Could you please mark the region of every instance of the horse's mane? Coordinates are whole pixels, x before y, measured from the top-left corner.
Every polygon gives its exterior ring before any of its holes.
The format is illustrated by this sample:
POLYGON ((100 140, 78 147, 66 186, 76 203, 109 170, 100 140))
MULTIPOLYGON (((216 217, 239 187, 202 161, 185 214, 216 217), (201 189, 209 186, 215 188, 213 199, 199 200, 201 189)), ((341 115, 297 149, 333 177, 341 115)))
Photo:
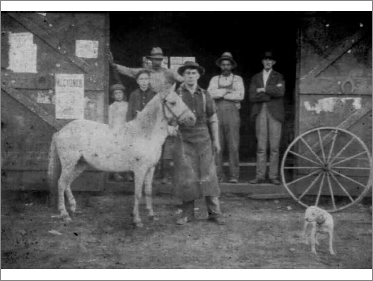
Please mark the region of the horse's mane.
POLYGON ((160 94, 157 94, 146 104, 144 108, 137 116, 133 121, 139 124, 136 125, 140 126, 140 128, 142 132, 145 136, 149 136, 153 131, 155 129, 155 124, 159 118, 158 114, 163 114, 162 109, 163 108, 158 108, 161 106, 160 99, 160 94))

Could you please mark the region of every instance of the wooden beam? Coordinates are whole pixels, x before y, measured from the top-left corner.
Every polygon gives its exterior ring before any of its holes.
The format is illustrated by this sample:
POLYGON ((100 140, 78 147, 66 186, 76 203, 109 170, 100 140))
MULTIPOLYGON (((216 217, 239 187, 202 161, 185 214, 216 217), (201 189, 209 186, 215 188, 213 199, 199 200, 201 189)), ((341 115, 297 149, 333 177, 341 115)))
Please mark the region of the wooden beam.
POLYGON ((51 34, 46 30, 35 24, 32 20, 27 13, 20 13, 22 14, 14 13, 8 13, 8 15, 21 25, 39 38, 61 55, 66 58, 75 65, 81 70, 86 73, 90 73, 90 65, 84 60, 73 55, 69 54, 69 50, 60 42, 60 38, 56 38, 53 34, 51 34))
POLYGON ((58 121, 45 110, 40 106, 32 100, 22 93, 8 86, 3 84, 1 88, 2 90, 23 105, 28 109, 39 117, 49 125, 57 130, 60 130, 64 125, 58 121))
POLYGON ((324 59, 319 63, 310 71, 305 75, 303 75, 300 79, 302 84, 303 82, 304 81, 311 80, 316 77, 333 63, 336 61, 361 40, 365 35, 365 28, 361 28, 358 32, 351 36, 345 39, 344 42, 331 52, 328 57, 324 59))

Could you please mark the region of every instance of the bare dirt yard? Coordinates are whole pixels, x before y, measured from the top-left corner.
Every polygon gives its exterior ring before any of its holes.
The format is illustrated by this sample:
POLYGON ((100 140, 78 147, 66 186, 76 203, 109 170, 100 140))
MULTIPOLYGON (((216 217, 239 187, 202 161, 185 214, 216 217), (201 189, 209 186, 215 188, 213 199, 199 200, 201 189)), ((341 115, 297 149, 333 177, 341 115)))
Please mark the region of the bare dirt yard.
POLYGON ((267 200, 253 200, 246 197, 230 194, 222 195, 221 202, 227 221, 226 226, 219 226, 206 220, 206 210, 202 200, 198 201, 196 207, 196 221, 183 226, 174 225, 178 210, 178 202, 166 194, 156 196, 154 200, 154 208, 159 217, 159 221, 150 221, 147 217, 145 205, 141 205, 141 211, 144 227, 136 230, 132 224, 131 212, 133 199, 132 195, 124 192, 108 193, 75 193, 79 212, 71 223, 67 224, 53 216, 58 213, 48 207, 46 192, 25 192, 2 192, 2 225, 2 268, 15 269, 88 269, 171 268, 206 269, 215 268, 250 269, 269 268, 273 269, 290 268, 331 268, 335 269, 372 268, 372 219, 371 198, 333 215, 335 222, 335 257, 328 254, 327 239, 322 239, 318 248, 318 256, 313 256, 310 251, 310 246, 304 244, 301 234, 303 224, 304 208, 291 199, 267 200))

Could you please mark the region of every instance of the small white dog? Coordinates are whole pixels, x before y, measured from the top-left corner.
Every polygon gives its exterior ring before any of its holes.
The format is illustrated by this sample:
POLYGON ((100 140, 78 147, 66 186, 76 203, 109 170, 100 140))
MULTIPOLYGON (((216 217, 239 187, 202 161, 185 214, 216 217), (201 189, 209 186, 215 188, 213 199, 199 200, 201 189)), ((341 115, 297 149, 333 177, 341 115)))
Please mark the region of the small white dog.
POLYGON ((318 207, 314 206, 311 206, 306 209, 305 215, 304 236, 306 239, 306 243, 307 245, 310 239, 311 243, 311 253, 316 254, 315 244, 319 244, 317 240, 317 233, 329 233, 329 251, 331 255, 335 255, 333 248, 333 241, 334 223, 332 215, 326 211, 318 207), (311 229, 307 236, 307 228, 311 225, 311 229))

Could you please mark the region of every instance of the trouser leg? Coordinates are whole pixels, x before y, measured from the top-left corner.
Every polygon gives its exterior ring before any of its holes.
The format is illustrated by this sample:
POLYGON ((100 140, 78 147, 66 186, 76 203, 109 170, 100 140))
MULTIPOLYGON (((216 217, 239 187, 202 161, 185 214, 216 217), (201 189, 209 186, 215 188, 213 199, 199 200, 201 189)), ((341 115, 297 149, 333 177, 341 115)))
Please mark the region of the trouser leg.
POLYGON ((230 177, 232 179, 237 179, 238 181, 239 175, 239 145, 240 137, 239 133, 240 125, 240 120, 239 113, 237 109, 232 110, 234 111, 230 111, 229 116, 229 124, 227 134, 226 133, 228 148, 229 155, 230 177))
POLYGON ((257 151, 256 155, 257 157, 256 178, 261 179, 265 179, 266 171, 267 153, 267 143, 268 135, 267 137, 268 131, 267 120, 266 107, 264 103, 262 109, 256 118, 256 125, 257 147, 257 151))
POLYGON ((219 153, 217 155, 216 153, 217 172, 219 178, 224 178, 223 158, 225 147, 225 132, 223 114, 219 114, 218 118, 219 120, 219 140, 221 149, 219 153))
POLYGON ((278 177, 279 152, 279 148, 280 144, 282 128, 282 123, 272 117, 272 116, 268 111, 267 115, 269 128, 269 140, 270 146, 269 175, 269 179, 277 179, 278 177))
POLYGON ((205 196, 205 200, 208 213, 209 217, 217 217, 222 216, 222 213, 220 207, 219 198, 216 196, 205 196))
POLYGON ((183 201, 181 206, 182 212, 182 217, 187 217, 189 219, 193 219, 194 217, 194 209, 195 201, 193 200, 191 201, 183 201))

